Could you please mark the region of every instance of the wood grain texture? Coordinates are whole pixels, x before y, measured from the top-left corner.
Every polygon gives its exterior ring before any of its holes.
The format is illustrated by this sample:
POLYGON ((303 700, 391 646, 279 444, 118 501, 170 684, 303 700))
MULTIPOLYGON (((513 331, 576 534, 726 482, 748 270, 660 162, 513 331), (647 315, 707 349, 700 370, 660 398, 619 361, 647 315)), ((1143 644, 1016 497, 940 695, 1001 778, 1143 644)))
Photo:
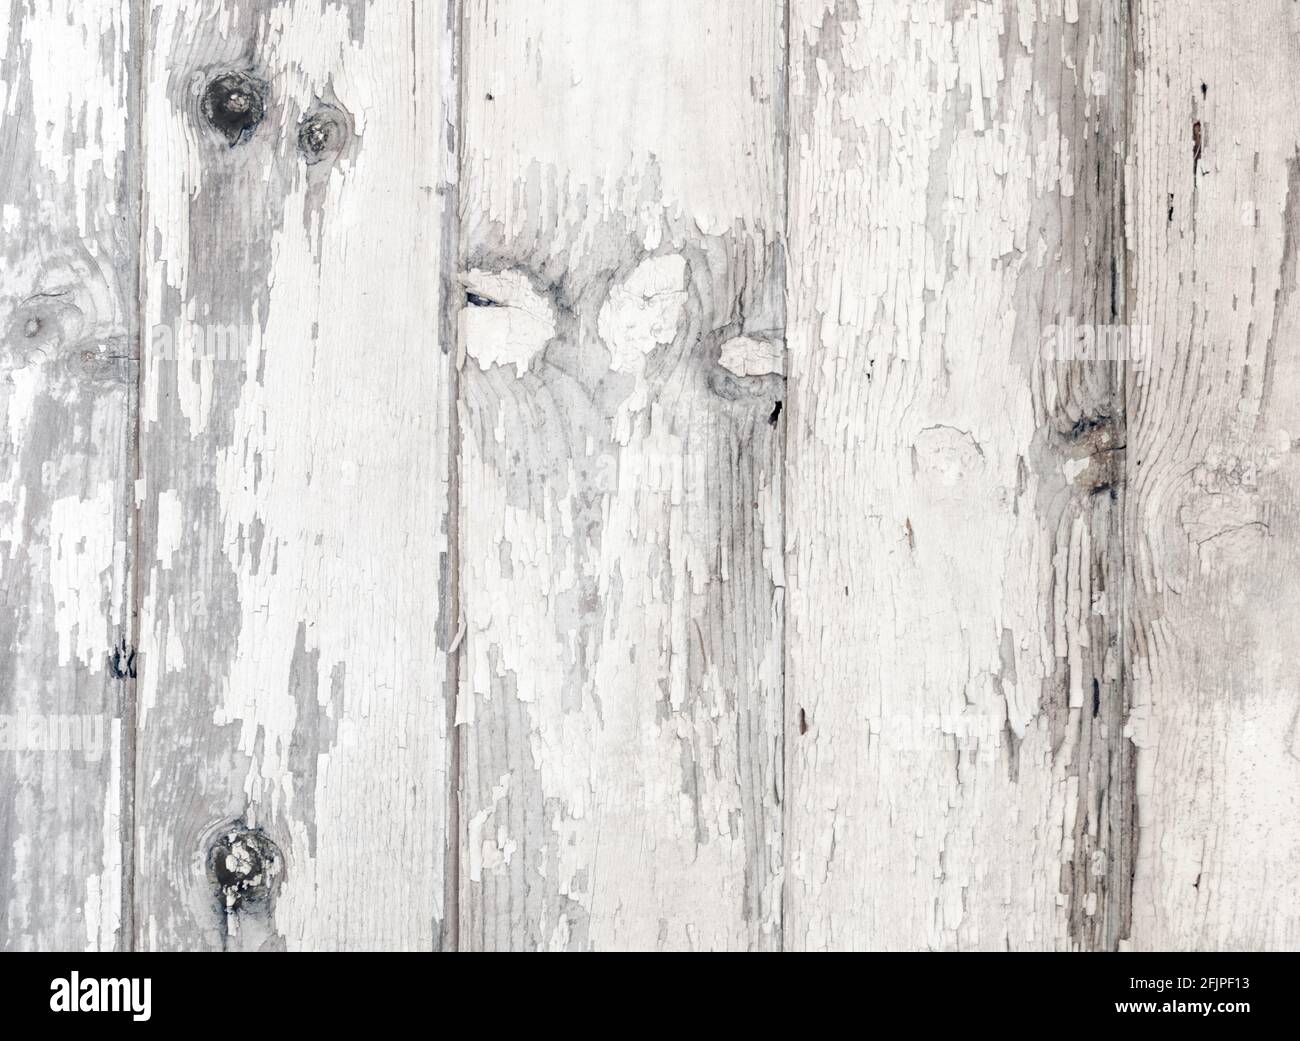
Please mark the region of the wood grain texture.
POLYGON ((787 492, 788 654, 785 938, 789 949, 1045 949, 1114 947, 1128 929, 1126 858, 1132 799, 1118 649, 1119 479, 1123 424, 1113 366, 1048 358, 1044 330, 1059 323, 1115 324, 1122 310, 1120 227, 1125 63, 1120 3, 959 4, 796 1, 792 4, 790 118, 789 438, 787 492))
POLYGON ((429 948, 441 942, 446 789, 445 734, 449 353, 441 331, 449 152, 451 51, 444 5, 207 1, 155 9, 147 49, 144 263, 150 340, 142 396, 144 542, 139 747, 137 943, 141 948, 429 948))
POLYGON ((1281 0, 407 0, 12 1, 0 41, 0 949, 891 950, 1295 949, 1300 946, 1300 629, 1288 608, 1300 561, 1300 128, 1300 10, 1281 0))
POLYGON ((464 158, 461 176, 464 307, 461 313, 461 592, 465 622, 457 719, 463 765, 460 947, 464 949, 763 949, 779 944, 782 568, 780 548, 783 170, 781 137, 783 27, 776 3, 469 1, 464 17, 464 158))
POLYGON ((1293 75, 1300 57, 1300 12, 1295 4, 1271 0, 1246 7, 1221 2, 1141 4, 1134 28, 1132 243, 1136 260, 1133 319, 1151 329, 1151 357, 1129 375, 1132 716, 1128 728, 1138 746, 1141 839, 1134 886, 1134 946, 1152 949, 1295 949, 1300 943, 1300 674, 1294 651, 1300 632, 1293 608, 1299 549, 1300 311, 1297 307, 1297 244, 1300 240, 1300 96, 1293 75))
POLYGON ((127 197, 128 21, 124 4, 99 0, 29 4, 14 1, 0 24, 0 412, 0 642, 0 949, 115 949, 123 945, 123 766, 132 736, 122 717, 129 671, 125 639, 129 632, 129 453, 134 231, 127 197))

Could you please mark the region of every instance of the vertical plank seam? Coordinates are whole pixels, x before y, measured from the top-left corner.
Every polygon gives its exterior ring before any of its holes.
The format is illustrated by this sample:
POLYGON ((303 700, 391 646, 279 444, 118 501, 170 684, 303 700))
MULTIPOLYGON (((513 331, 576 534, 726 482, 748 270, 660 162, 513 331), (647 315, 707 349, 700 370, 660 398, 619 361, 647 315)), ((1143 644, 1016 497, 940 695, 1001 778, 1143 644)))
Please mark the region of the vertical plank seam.
POLYGON ((125 581, 129 598, 129 653, 136 655, 136 666, 124 679, 120 714, 123 743, 120 781, 122 901, 120 946, 129 952, 137 950, 135 891, 137 831, 135 817, 137 766, 138 673, 147 665, 138 655, 142 636, 140 611, 142 543, 142 510, 137 491, 143 468, 141 404, 144 391, 147 274, 144 269, 145 160, 146 55, 148 24, 146 4, 137 0, 127 7, 131 22, 127 36, 131 53, 127 70, 128 121, 134 124, 127 142, 126 170, 130 220, 135 221, 134 235, 127 238, 136 251, 131 268, 134 272, 129 353, 133 356, 136 377, 129 383, 127 425, 129 441, 125 474, 129 531, 125 581))
MULTIPOLYGON (((1118 213, 1112 206, 1111 220, 1119 219, 1111 251, 1121 268, 1123 293, 1122 308, 1124 328, 1132 330, 1133 284, 1137 260, 1129 251, 1127 211, 1132 133, 1132 114, 1136 69, 1136 48, 1137 0, 1126 0, 1122 35, 1124 83, 1121 178, 1118 213)), ((1122 729, 1118 747, 1127 752, 1128 760, 1122 767, 1122 790, 1121 826, 1127 825, 1127 835, 1118 845, 1121 898, 1108 900, 1110 921, 1107 949, 1118 951, 1122 940, 1131 940, 1134 886, 1139 841, 1136 772, 1136 751, 1131 739, 1122 729), (1127 924, 1128 936, 1122 935, 1127 924)), ((1120 718, 1125 729, 1133 701, 1129 665, 1129 589, 1128 516, 1130 463, 1127 449, 1120 457, 1120 497, 1116 538, 1119 588, 1117 629, 1120 645, 1118 651, 1120 718)), ((1126 373, 1117 366, 1114 389, 1126 446, 1131 442, 1126 373)))
POLYGON ((783 295, 782 336, 786 353, 785 419, 780 431, 781 497, 779 515, 779 532, 782 567, 780 650, 780 727, 779 734, 781 791, 780 796, 780 861, 781 877, 776 948, 778 952, 786 952, 786 923, 788 875, 787 837, 789 830, 787 819, 790 812, 788 725, 789 684, 788 673, 788 648, 789 606, 786 594, 789 587, 787 532, 788 505, 790 482, 788 470, 790 462, 789 431, 793 418, 794 396, 791 391, 795 368, 790 364, 789 317, 791 308, 790 295, 790 198, 793 138, 791 112, 792 40, 792 1, 783 0, 784 36, 781 109, 777 130, 777 143, 782 162, 782 193, 781 244, 783 295))
MULTIPOLYGON (((444 879, 444 949, 455 953, 460 951, 461 825, 461 796, 463 761, 461 736, 456 724, 464 643, 459 631, 465 617, 460 582, 461 561, 460 510, 462 471, 460 417, 459 324, 456 320, 456 287, 459 283, 461 206, 460 195, 464 153, 464 71, 463 66, 464 0, 448 0, 447 20, 451 33, 451 83, 447 87, 447 101, 456 107, 451 119, 454 175, 444 207, 444 261, 441 290, 443 349, 451 354, 447 399, 449 403, 447 437, 448 469, 447 536, 448 556, 447 615, 451 622, 444 638, 449 640, 445 702, 447 754, 447 804, 444 879)), ((413 12, 417 0, 411 0, 413 12)))

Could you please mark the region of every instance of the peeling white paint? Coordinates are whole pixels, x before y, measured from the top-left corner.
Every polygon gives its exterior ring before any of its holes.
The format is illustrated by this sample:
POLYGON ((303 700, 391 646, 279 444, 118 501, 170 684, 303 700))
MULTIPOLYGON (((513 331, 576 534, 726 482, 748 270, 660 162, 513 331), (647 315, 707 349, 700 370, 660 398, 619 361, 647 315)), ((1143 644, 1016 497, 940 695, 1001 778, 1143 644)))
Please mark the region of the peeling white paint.
POLYGON ((127 524, 131 458, 129 364, 116 371, 106 351, 128 343, 127 325, 137 308, 129 288, 134 266, 121 176, 127 171, 128 41, 132 6, 124 0, 44 0, 13 6, 0 27, 0 109, 5 147, 0 153, 0 559, 0 631, 6 635, 6 682, 0 693, 0 712, 54 721, 79 717, 102 741, 105 725, 113 725, 109 755, 49 749, 0 754, 1 829, 9 837, 0 852, 0 950, 113 950, 121 947, 123 738, 115 723, 124 686, 109 666, 126 633, 122 621, 131 617, 127 524))
POLYGON ((469 356, 475 359, 483 371, 494 365, 514 365, 518 376, 522 376, 532 360, 556 333, 554 306, 550 300, 536 291, 523 273, 515 271, 491 272, 474 269, 463 275, 463 283, 468 293, 485 302, 479 304, 467 303, 460 312, 461 340, 469 356))
POLYGON ((177 324, 176 361, 150 351, 142 407, 145 468, 146 564, 138 766, 142 777, 183 768, 204 795, 178 815, 164 787, 141 789, 139 861, 151 867, 136 889, 141 906, 154 910, 147 947, 281 944, 291 949, 429 949, 443 915, 446 776, 444 605, 440 578, 447 566, 449 346, 438 342, 443 184, 455 155, 431 128, 451 125, 446 14, 433 5, 366 5, 364 38, 354 32, 355 5, 257 7, 228 0, 205 0, 205 14, 190 7, 161 11, 150 34, 146 98, 148 150, 145 248, 150 325, 177 324), (353 115, 355 137, 345 157, 307 167, 270 118, 234 149, 213 140, 192 111, 174 103, 174 83, 202 90, 211 60, 246 65, 255 39, 253 67, 273 84, 275 103, 296 118, 324 100, 353 115), (197 839, 213 822, 238 818, 264 829, 288 861, 271 911, 210 922, 211 891, 190 880, 197 839), (212 323, 249 329, 243 362, 199 357, 202 330, 212 323), (178 761, 176 727, 194 734, 178 761), (213 275, 238 271, 233 292, 213 275), (206 217, 217 204, 230 221, 206 217), (230 202, 233 184, 248 194, 230 202))
POLYGON ((55 610, 54 620, 58 641, 58 662, 62 666, 76 660, 92 672, 102 669, 114 639, 110 629, 113 567, 115 551, 115 529, 118 489, 114 483, 106 481, 99 484, 90 498, 74 496, 60 498, 50 504, 50 561, 49 584, 55 610))
POLYGON ((504 827, 499 827, 491 839, 484 838, 484 831, 495 812, 509 792, 511 774, 502 774, 499 783, 493 787, 491 795, 491 807, 480 810, 470 819, 467 832, 468 864, 468 874, 472 882, 482 882, 484 867, 491 869, 503 864, 508 864, 516 848, 516 844, 507 837, 504 827))
MULTIPOLYGON (((657 348, 672 342, 682 317, 687 298, 684 283, 686 268, 685 258, 678 254, 655 255, 642 261, 626 279, 614 285, 599 313, 597 329, 611 356, 610 366, 614 371, 632 374, 636 379, 634 390, 620 406, 615 431, 615 439, 625 445, 631 441, 633 417, 647 406, 649 388, 645 375, 647 357, 657 348)), ((681 458, 675 452, 662 458, 681 458)))
POLYGON ((455 48, 440 5, 258 5, 222 0, 158 8, 131 56, 126 0, 42 0, 0 24, 1 102, 17 185, 1 203, 0 330, 24 301, 57 300, 74 318, 0 359, 0 531, 17 708, 118 703, 133 608, 142 611, 136 734, 114 729, 104 769, 0 764, 15 784, 0 946, 121 946, 124 838, 136 843, 138 946, 426 947, 459 931, 462 945, 668 949, 1292 948, 1300 945, 1295 572, 1297 237, 1300 219, 1291 4, 1142 3, 1117 23, 1107 5, 1000 3, 716 3, 468 0, 455 48), (236 816, 275 835, 291 867, 273 910, 214 921, 198 836, 236 816), (1036 323, 1095 311, 1107 302, 1154 332, 1144 365, 1106 374, 1040 364, 1036 323), (121 338, 137 306, 122 291, 139 259, 147 327, 168 323, 175 355, 146 344, 139 405, 143 478, 130 487, 129 385, 76 374, 77 353, 121 338), (193 103, 218 65, 252 66, 272 84, 276 117, 239 148, 214 147, 193 103), (143 258, 120 260, 129 62, 143 60, 143 258), (356 120, 346 161, 307 169, 294 155, 293 120, 329 96, 356 120), (437 306, 454 179, 464 304, 457 307, 460 444, 449 447, 452 373, 437 306), (207 357, 203 329, 236 317, 249 335, 233 365, 207 357), (460 777, 448 780, 445 683, 454 655, 460 777), (137 835, 120 833, 125 764, 139 761, 137 835), (452 781, 463 831, 445 834, 452 781), (458 878, 442 862, 453 841, 465 858, 458 878), (145 530, 125 537, 132 492, 145 530), (442 601, 457 566, 462 604, 442 601), (1189 162, 1192 125, 1207 147, 1189 162))
POLYGON ((31 66, 42 71, 42 85, 29 94, 36 137, 31 146, 39 162, 68 186, 78 233, 91 251, 97 251, 96 238, 87 207, 92 199, 100 199, 108 214, 116 212, 113 193, 100 193, 105 177, 117 174, 116 165, 126 149, 127 75, 126 62, 93 60, 92 49, 117 57, 128 46, 130 5, 122 0, 98 0, 70 5, 62 1, 30 6, 21 21, 23 46, 29 49, 31 66))
MULTIPOLYGON (((812 0, 791 4, 791 124, 787 316, 790 424, 785 497, 787 599, 786 947, 796 949, 1035 949, 1085 946, 1091 878, 1076 882, 1072 826, 1086 793, 1079 772, 1099 768, 1079 749, 1094 668, 1101 671, 1086 517, 1107 505, 1073 492, 1056 444, 1039 448, 1076 388, 1036 369, 1037 313, 1078 306, 1056 295, 1051 273, 1069 261, 1050 237, 1077 194, 1072 141, 1091 142, 1097 128, 1077 114, 1089 85, 1060 80, 1061 11, 972 4, 951 11, 923 1, 842 7, 812 0)), ((1063 46, 1070 53, 1106 40, 1094 11, 1063 46)), ((1094 727, 1088 737, 1104 765, 1106 740, 1094 727)))
POLYGON ((719 364, 736 375, 741 376, 784 375, 784 343, 744 336, 732 337, 721 345, 719 364))
MULTIPOLYGON (((471 1, 465 20, 464 248, 470 257, 516 258, 518 268, 558 277, 565 309, 541 365, 509 385, 471 365, 461 373, 461 577, 466 625, 457 716, 463 741, 468 838, 463 947, 536 945, 544 949, 727 949, 777 946, 780 928, 780 826, 776 801, 780 703, 780 482, 772 399, 724 399, 701 375, 716 362, 716 331, 743 319, 741 329, 776 329, 780 317, 764 310, 778 296, 781 178, 773 145, 784 33, 775 7, 759 14, 737 0, 703 6, 676 1, 616 11, 594 0, 545 11, 526 0, 471 1), (506 893, 530 893, 526 914, 506 893), (528 68, 528 77, 500 77, 501 68, 528 68)), ((477 330, 469 331, 468 353, 479 354, 477 330)))
POLYGON ((170 570, 172 558, 181 544, 183 533, 183 516, 180 496, 175 489, 169 489, 159 493, 157 500, 157 525, 155 531, 155 539, 157 546, 157 560, 164 570, 170 570))
POLYGON ((120 941, 123 876, 121 818, 122 792, 122 735, 120 718, 110 722, 111 731, 108 775, 103 797, 101 844, 101 867, 99 873, 89 875, 86 881, 85 924, 87 932, 87 949, 97 951, 116 950, 120 941))

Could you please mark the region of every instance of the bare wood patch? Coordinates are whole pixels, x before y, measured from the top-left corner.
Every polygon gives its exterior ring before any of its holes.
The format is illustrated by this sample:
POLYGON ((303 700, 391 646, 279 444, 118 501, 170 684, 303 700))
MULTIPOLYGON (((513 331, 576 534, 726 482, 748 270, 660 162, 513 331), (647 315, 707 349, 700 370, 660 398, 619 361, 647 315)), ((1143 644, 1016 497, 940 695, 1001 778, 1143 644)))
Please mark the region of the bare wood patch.
POLYGON ((1300 707, 1300 675, 1293 650, 1300 636, 1292 603, 1299 543, 1300 315, 1296 308, 1297 244, 1300 240, 1300 137, 1293 117, 1300 98, 1290 75, 1300 20, 1295 5, 1274 0, 1245 9, 1228 4, 1140 3, 1134 25, 1136 60, 1133 139, 1134 320, 1151 328, 1151 356, 1127 381, 1130 557, 1128 653, 1133 706, 1127 729, 1137 747, 1140 838, 1135 880, 1133 946, 1145 949, 1291 949, 1300 944, 1300 829, 1295 825, 1300 779, 1295 723, 1300 707))

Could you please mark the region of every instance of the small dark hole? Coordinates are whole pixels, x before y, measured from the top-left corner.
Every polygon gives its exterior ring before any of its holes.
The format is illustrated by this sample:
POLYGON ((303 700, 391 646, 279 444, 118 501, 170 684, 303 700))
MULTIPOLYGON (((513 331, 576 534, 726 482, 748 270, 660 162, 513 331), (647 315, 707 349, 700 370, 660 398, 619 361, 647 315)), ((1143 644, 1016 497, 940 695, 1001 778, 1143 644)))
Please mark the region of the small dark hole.
POLYGON ((466 291, 466 303, 471 306, 478 307, 491 307, 500 306, 498 302, 477 293, 466 291))
POLYGON ((768 423, 773 426, 776 426, 779 420, 782 410, 782 401, 777 401, 768 419, 768 423))

